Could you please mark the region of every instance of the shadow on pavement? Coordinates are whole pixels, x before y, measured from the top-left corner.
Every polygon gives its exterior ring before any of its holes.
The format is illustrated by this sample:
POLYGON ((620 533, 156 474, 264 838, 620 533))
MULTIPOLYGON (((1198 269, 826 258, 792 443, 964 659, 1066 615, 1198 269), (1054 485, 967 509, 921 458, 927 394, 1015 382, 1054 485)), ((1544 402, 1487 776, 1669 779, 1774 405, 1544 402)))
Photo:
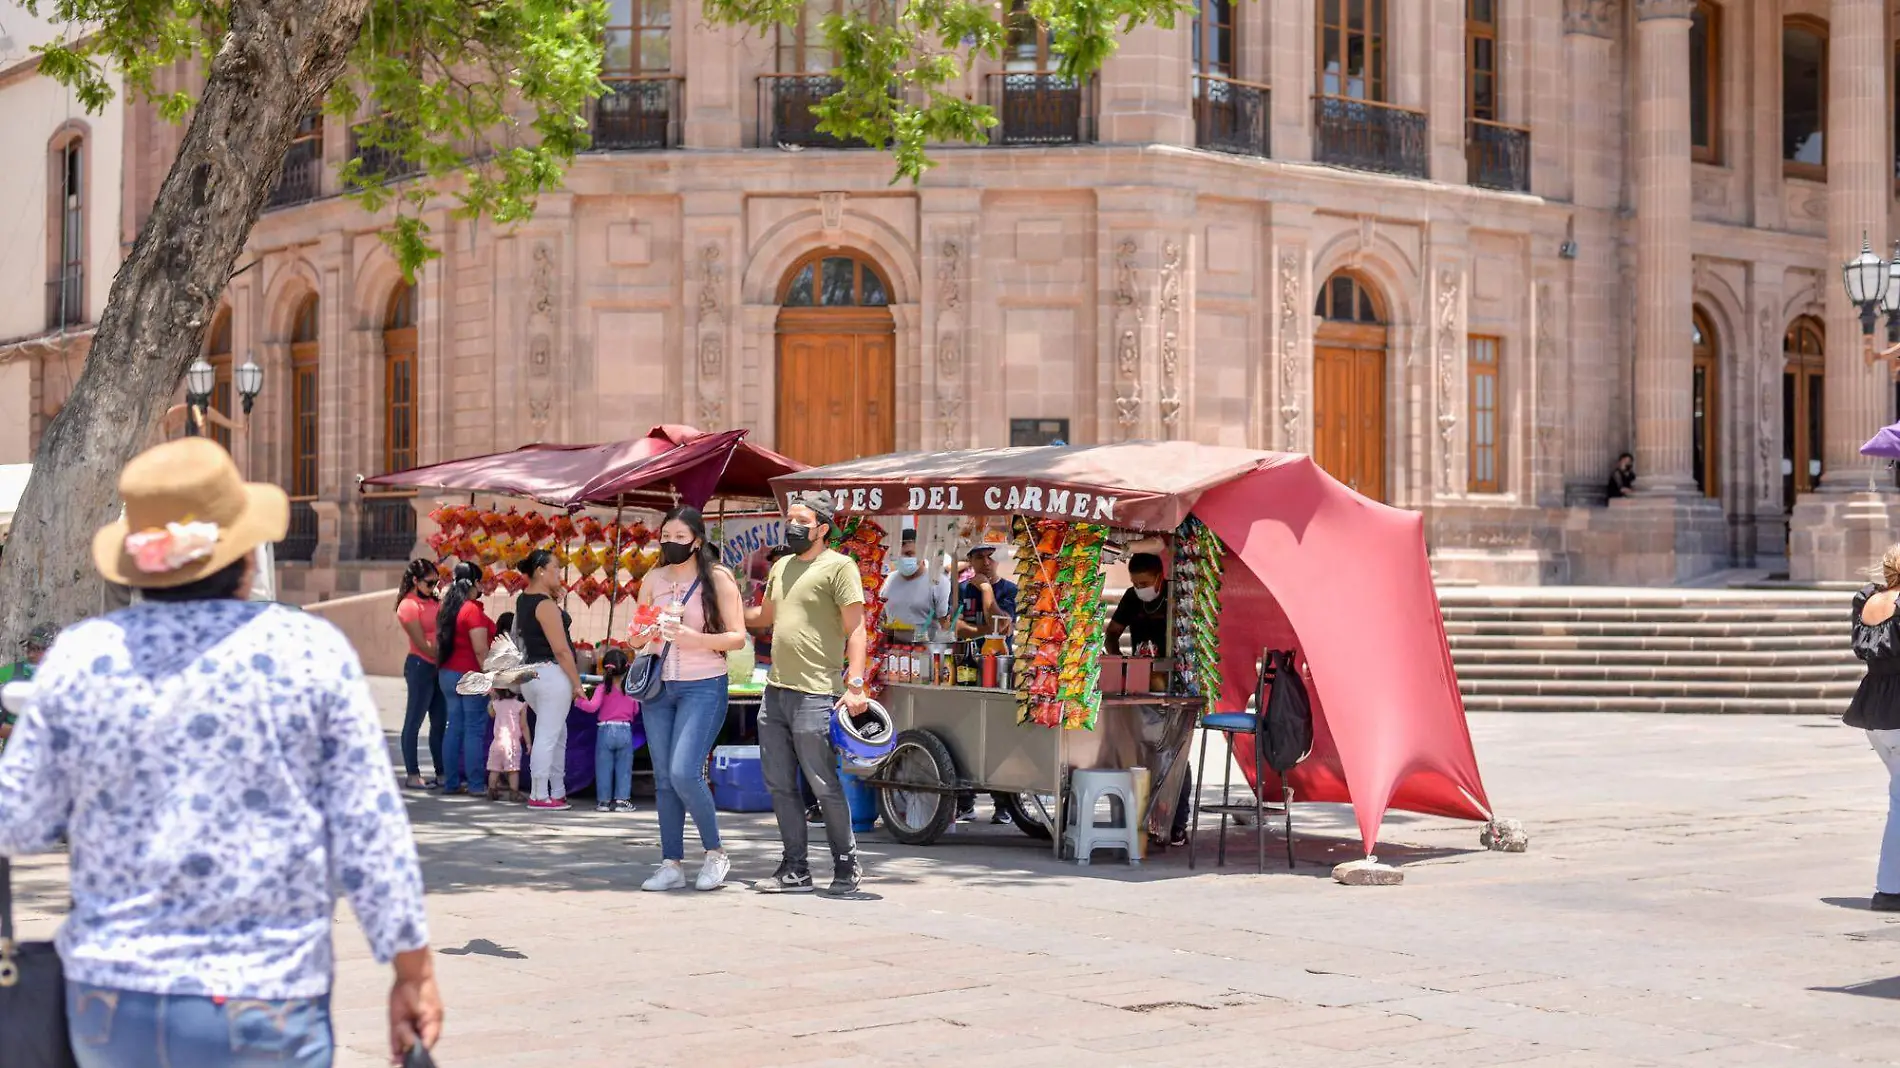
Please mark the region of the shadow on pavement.
POLYGON ((1810 989, 1816 992, 1841 993, 1859 996, 1893 1000, 1900 1000, 1900 976, 1896 976, 1842 987, 1819 987, 1810 989))

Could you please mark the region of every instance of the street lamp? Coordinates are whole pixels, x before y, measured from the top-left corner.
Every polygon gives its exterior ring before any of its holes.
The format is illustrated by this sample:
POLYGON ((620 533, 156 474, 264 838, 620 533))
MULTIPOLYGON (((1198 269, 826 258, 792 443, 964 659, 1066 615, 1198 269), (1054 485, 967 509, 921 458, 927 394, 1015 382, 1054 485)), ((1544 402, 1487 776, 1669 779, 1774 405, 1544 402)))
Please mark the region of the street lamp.
POLYGON ((1896 376, 1900 378, 1900 242, 1896 242, 1893 261, 1884 262, 1874 253, 1864 232, 1862 253, 1843 265, 1843 281, 1847 294, 1859 313, 1865 359, 1870 364, 1884 359, 1892 365, 1896 376), (1887 316, 1887 345, 1876 349, 1874 338, 1877 317, 1883 311, 1887 316))
MULTIPOLYGON (((247 352, 247 360, 234 371, 235 382, 240 398, 243 413, 247 416, 251 414, 255 400, 262 388, 264 375, 262 368, 255 362, 254 355, 247 352)), ((1896 258, 1896 265, 1900 265, 1900 258, 1896 258)))
POLYGON ((199 413, 207 407, 216 384, 216 369, 201 356, 190 365, 186 373, 187 405, 186 431, 188 435, 198 435, 202 430, 199 413))

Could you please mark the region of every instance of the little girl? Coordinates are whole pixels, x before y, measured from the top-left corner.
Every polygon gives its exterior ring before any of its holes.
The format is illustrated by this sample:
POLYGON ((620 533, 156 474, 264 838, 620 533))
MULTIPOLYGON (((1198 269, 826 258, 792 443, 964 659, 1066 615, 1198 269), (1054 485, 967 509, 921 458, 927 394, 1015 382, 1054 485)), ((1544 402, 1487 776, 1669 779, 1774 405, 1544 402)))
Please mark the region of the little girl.
POLYGON ((532 743, 525 720, 526 704, 514 690, 494 689, 491 693, 490 714, 494 721, 493 737, 488 756, 489 781, 487 795, 490 801, 504 800, 503 775, 507 776, 506 800, 510 803, 521 803, 526 800, 519 788, 521 763, 532 743))
POLYGON ((634 808, 630 801, 633 743, 633 722, 639 711, 639 704, 622 691, 622 681, 631 663, 627 652, 616 648, 608 651, 602 658, 601 669, 603 680, 588 697, 576 702, 575 708, 598 716, 595 787, 598 812, 633 812, 634 808))

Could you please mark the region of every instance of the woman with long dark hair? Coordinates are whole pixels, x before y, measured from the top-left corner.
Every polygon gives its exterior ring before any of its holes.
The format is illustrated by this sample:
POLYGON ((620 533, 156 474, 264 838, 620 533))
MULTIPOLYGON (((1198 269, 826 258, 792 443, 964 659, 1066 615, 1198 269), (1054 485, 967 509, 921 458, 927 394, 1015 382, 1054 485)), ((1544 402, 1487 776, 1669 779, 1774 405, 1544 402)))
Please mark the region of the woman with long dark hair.
POLYGON ((515 607, 515 629, 519 633, 524 666, 536 669, 535 675, 520 686, 521 693, 535 713, 534 746, 530 757, 531 787, 529 807, 539 809, 567 809, 565 771, 568 713, 582 688, 569 633, 571 617, 555 600, 563 593, 560 567, 551 552, 538 548, 517 566, 528 582, 515 607))
POLYGON ((478 585, 482 572, 477 564, 466 561, 456 564, 449 587, 443 594, 436 622, 438 680, 448 711, 443 754, 445 769, 440 786, 444 795, 481 793, 485 779, 486 751, 483 742, 487 721, 487 696, 463 696, 455 688, 466 673, 482 671, 495 626, 481 605, 478 585))
POLYGON ((629 642, 642 651, 662 651, 662 691, 658 697, 642 703, 641 712, 653 763, 663 862, 658 871, 642 885, 646 891, 664 891, 683 887, 684 821, 690 811, 706 853, 694 885, 701 891, 721 886, 731 866, 720 841, 715 805, 704 776, 707 759, 727 716, 727 653, 745 644, 744 613, 736 578, 718 563, 700 511, 691 507, 678 507, 666 515, 659 529, 661 563, 645 576, 638 597, 639 604, 661 606, 660 624, 631 630, 629 642))
POLYGON ((403 575, 396 612, 398 622, 409 641, 409 653, 403 666, 407 693, 406 711, 400 737, 406 775, 405 788, 416 789, 435 786, 442 776, 443 762, 442 746, 447 704, 442 695, 437 674, 435 630, 439 599, 437 594, 438 574, 435 562, 419 558, 411 561, 403 575), (420 728, 426 715, 429 725, 428 745, 436 779, 426 782, 420 774, 418 747, 420 728))

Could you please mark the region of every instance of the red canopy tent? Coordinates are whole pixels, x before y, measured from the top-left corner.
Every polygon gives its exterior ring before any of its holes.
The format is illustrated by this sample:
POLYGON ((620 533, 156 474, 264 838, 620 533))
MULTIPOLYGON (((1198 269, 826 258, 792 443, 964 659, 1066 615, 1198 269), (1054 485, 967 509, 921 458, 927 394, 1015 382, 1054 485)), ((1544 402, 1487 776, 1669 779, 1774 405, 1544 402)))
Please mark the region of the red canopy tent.
MULTIPOLYGON (((781 500, 806 489, 828 492, 841 513, 1024 514, 1083 518, 1137 531, 1171 531, 1190 514, 1199 517, 1226 545, 1219 638, 1223 675, 1222 709, 1242 709, 1258 680, 1252 667, 1266 648, 1295 649, 1310 670, 1315 729, 1314 752, 1289 774, 1297 799, 1352 803, 1366 852, 1371 854, 1388 808, 1474 820, 1491 818, 1454 673, 1425 546, 1422 515, 1369 501, 1330 477, 1307 457, 1173 442, 1135 442, 1100 446, 1021 448, 885 456, 816 468, 772 480, 781 500)), ((1252 738, 1239 739, 1239 763, 1252 777, 1252 738)), ((1276 778, 1263 786, 1277 797, 1276 778)))

